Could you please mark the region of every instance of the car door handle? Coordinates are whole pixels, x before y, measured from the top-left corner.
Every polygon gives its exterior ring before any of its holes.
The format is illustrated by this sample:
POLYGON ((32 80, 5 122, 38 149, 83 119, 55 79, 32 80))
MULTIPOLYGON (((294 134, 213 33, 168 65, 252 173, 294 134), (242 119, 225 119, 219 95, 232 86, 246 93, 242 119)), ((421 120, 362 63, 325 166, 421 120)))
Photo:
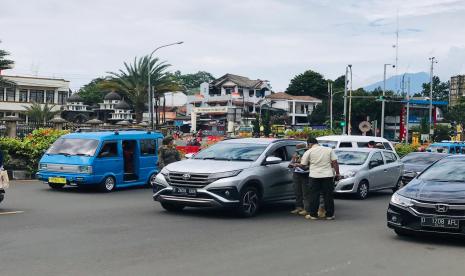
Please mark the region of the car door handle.
POLYGON ((388 169, 384 169, 384 172, 388 172, 388 169))

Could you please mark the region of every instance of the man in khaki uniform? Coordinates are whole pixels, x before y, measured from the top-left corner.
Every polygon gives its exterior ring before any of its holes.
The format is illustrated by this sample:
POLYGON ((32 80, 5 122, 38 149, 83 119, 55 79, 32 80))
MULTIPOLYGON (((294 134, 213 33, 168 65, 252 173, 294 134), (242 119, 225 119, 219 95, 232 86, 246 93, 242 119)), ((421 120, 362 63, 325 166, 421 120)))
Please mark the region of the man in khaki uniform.
POLYGON ((301 166, 310 166, 309 180, 310 192, 310 203, 309 214, 304 217, 307 219, 311 219, 313 220, 318 219, 318 211, 320 200, 320 194, 323 194, 327 220, 334 220, 334 198, 333 194, 334 188, 334 179, 340 179, 339 167, 337 161, 337 157, 335 153, 331 148, 318 145, 318 141, 314 138, 308 138, 308 144, 309 150, 304 154, 301 160, 301 166))

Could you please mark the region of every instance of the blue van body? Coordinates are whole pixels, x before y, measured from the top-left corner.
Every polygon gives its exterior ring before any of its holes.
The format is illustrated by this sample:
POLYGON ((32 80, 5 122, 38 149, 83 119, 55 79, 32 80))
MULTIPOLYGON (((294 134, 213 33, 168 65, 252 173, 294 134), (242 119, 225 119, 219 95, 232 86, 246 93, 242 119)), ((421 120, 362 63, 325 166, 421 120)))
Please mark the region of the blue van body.
POLYGON ((426 150, 429 152, 452 154, 464 154, 465 152, 465 143, 463 142, 445 141, 441 141, 443 142, 437 142, 430 145, 426 150))
POLYGON ((149 183, 150 178, 158 173, 157 163, 158 159, 157 152, 163 138, 162 134, 156 132, 136 131, 129 131, 111 132, 95 132, 73 133, 64 135, 58 139, 42 157, 39 163, 38 179, 48 184, 52 183, 75 186, 94 185, 101 185, 109 176, 115 180, 115 187, 125 187, 143 185, 149 183), (132 151, 129 155, 124 153, 123 145, 130 145, 132 151), (79 153, 79 149, 90 144, 87 154, 79 153), (54 151, 58 145, 62 145, 60 150, 64 153, 54 151), (130 162, 131 172, 127 172, 127 166, 130 162))

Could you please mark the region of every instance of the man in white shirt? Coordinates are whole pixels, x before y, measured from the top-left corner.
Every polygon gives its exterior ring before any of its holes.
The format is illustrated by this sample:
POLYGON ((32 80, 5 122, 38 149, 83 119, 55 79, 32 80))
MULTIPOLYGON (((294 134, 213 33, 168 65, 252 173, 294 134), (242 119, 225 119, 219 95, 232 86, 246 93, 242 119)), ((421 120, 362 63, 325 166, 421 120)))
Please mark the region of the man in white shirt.
POLYGON ((340 179, 339 168, 337 161, 337 156, 331 148, 318 145, 318 141, 312 137, 308 139, 308 145, 309 149, 303 156, 301 160, 301 166, 310 166, 309 180, 310 190, 310 203, 309 214, 304 217, 307 219, 318 219, 318 213, 320 194, 323 194, 326 212, 326 220, 334 220, 334 198, 333 194, 334 188, 334 179, 340 179))

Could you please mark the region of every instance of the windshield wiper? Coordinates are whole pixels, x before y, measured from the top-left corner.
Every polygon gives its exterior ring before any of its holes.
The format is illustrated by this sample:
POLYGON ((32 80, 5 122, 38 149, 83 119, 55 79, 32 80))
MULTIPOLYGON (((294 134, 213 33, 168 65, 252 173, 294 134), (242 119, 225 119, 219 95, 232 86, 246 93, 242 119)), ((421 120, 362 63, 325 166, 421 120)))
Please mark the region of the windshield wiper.
POLYGON ((60 155, 69 156, 72 154, 62 152, 60 152, 56 154, 60 155))
POLYGON ((201 158, 204 160, 218 160, 227 161, 231 161, 231 159, 225 158, 210 157, 201 158))
POLYGON ((74 155, 81 156, 92 156, 90 154, 78 153, 74 155))
POLYGON ((237 158, 239 159, 229 159, 232 161, 253 161, 255 160, 249 159, 237 158))

